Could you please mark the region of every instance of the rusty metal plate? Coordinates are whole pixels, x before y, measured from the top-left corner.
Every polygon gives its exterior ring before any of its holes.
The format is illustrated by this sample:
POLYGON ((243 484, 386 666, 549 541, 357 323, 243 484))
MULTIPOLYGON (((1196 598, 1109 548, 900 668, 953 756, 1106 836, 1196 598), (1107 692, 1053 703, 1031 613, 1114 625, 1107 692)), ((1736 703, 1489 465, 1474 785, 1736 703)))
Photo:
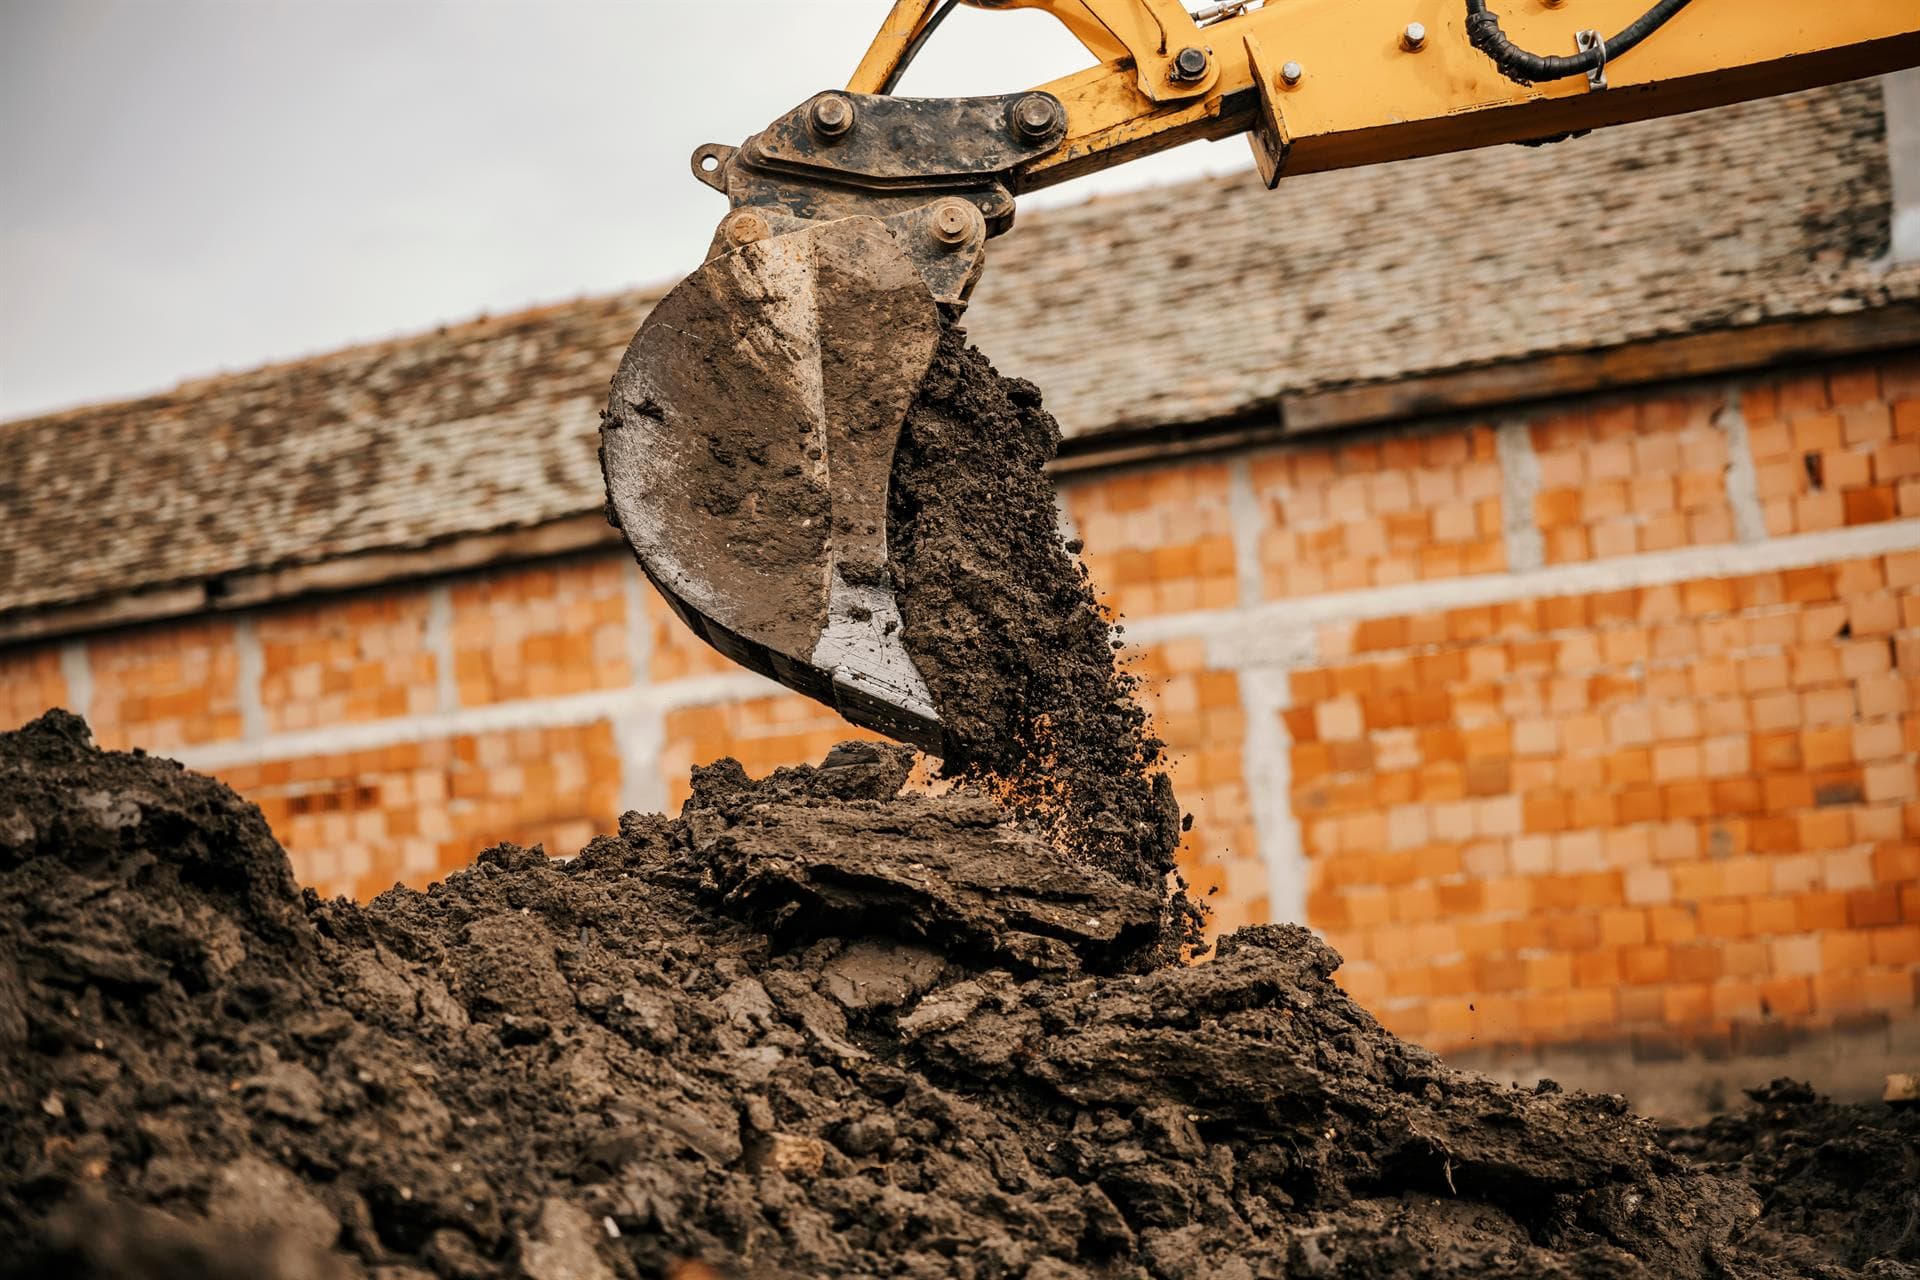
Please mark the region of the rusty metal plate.
POLYGON ((886 494, 900 428, 931 363, 938 338, 938 312, 920 273, 879 219, 851 216, 758 241, 712 259, 655 306, 630 345, 612 385, 602 433, 602 459, 612 511, 645 571, 692 629, 733 660, 837 708, 851 721, 939 753, 944 742, 926 685, 901 643, 898 611, 887 569, 886 494))

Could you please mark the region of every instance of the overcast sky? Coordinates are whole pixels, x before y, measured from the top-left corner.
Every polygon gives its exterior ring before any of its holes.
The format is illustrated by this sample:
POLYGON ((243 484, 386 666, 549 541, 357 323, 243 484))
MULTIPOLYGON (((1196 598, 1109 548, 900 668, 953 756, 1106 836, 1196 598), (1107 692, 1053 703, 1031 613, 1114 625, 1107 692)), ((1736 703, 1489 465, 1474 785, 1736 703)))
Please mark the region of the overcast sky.
MULTIPOLYGON (((4 0, 0 3, 0 418, 164 388, 184 378, 291 357, 491 312, 674 277, 697 264, 724 202, 688 174, 688 154, 702 141, 737 142, 816 90, 844 83, 889 0, 4 0)), ((960 9, 929 44, 901 91, 929 95, 1010 92, 1086 65, 1087 55, 1044 14, 960 9)), ((1027 199, 1030 204, 1248 165, 1245 142, 1204 143, 1027 199)))

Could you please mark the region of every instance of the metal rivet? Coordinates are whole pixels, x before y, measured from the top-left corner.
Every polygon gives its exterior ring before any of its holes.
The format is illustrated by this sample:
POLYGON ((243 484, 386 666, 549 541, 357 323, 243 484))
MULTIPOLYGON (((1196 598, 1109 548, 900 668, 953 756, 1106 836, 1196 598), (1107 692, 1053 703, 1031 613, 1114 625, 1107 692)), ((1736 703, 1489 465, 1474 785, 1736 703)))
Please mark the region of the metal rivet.
POLYGON ((1304 69, 1298 61, 1287 61, 1281 68, 1280 77, 1283 84, 1288 87, 1296 86, 1304 76, 1304 69))
POLYGON ((734 244, 742 246, 766 239, 771 235, 771 227, 763 215, 754 209, 740 209, 726 218, 725 229, 728 237, 734 244))
POLYGON ((1198 47, 1189 46, 1181 49, 1174 58, 1170 73, 1173 80, 1183 83, 1193 83, 1203 79, 1208 70, 1209 60, 1207 53, 1198 47))
POLYGON ((1055 128, 1058 114, 1053 100, 1041 94, 1027 94, 1014 105, 1013 118, 1016 131, 1020 136, 1030 141, 1042 140, 1055 128))
POLYGON ((1400 45, 1403 50, 1411 52, 1421 50, 1426 43, 1427 33, 1423 24, 1415 22, 1407 24, 1401 36, 1400 45))
POLYGON ((936 240, 950 246, 960 245, 968 239, 973 229, 974 213, 971 205, 956 199, 948 199, 940 203, 933 212, 930 223, 930 230, 936 240))
POLYGON ((831 138, 843 135, 853 126, 855 114, 853 104, 843 96, 836 94, 824 94, 814 102, 811 112, 811 122, 814 129, 821 137, 831 138))

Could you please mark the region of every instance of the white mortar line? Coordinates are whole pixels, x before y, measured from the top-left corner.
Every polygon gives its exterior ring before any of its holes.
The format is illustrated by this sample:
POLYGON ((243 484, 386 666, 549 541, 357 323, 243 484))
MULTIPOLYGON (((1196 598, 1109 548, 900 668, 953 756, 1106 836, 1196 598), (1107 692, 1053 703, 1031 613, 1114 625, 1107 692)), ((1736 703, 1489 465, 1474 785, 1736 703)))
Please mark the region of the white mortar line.
POLYGON ((1252 482, 1250 462, 1244 455, 1233 459, 1228 468, 1228 495, 1238 603, 1243 607, 1253 607, 1260 603, 1264 594, 1264 575, 1261 562, 1261 542, 1262 520, 1260 503, 1252 482))
POLYGON ((1536 523, 1535 506, 1540 487, 1538 458, 1533 449, 1529 420, 1512 418, 1495 426, 1496 450, 1502 472, 1502 524, 1508 567, 1513 572, 1531 571, 1543 567, 1545 560, 1543 535, 1536 523))
POLYGON ((59 659, 66 690, 66 708, 84 719, 91 719, 93 684, 87 643, 83 640, 69 640, 60 646, 59 659))
POLYGON ((1724 475, 1725 492, 1733 518, 1736 539, 1742 543, 1756 543, 1765 540, 1767 536, 1763 511, 1757 489, 1757 473, 1751 450, 1750 439, 1742 405, 1742 387, 1737 383, 1730 383, 1725 390, 1725 403, 1714 419, 1714 425, 1725 434, 1729 460, 1724 475))
POLYGON ((425 642, 435 661, 435 683, 436 709, 443 713, 457 710, 460 702, 456 674, 455 651, 453 636, 453 612, 450 589, 445 582, 434 584, 428 591, 425 642))
POLYGON ((267 720, 261 688, 264 674, 264 660, 254 616, 246 613, 235 620, 233 632, 236 655, 236 701, 240 712, 243 740, 255 743, 268 735, 267 720))
POLYGON ((452 712, 403 717, 266 736, 254 741, 216 743, 178 749, 169 754, 193 769, 215 769, 270 760, 328 756, 404 743, 530 728, 552 728, 650 714, 658 718, 678 708, 739 700, 785 691, 757 674, 743 671, 693 677, 663 685, 597 691, 458 709, 452 712))
POLYGON ((1305 923, 1308 870, 1300 828, 1291 801, 1290 736, 1281 714, 1290 705, 1290 684, 1287 672, 1270 668, 1241 672, 1238 681, 1245 726, 1242 750, 1242 770, 1259 853, 1266 871, 1270 921, 1305 923))
POLYGON ((1878 555, 1920 550, 1920 518, 1763 540, 1759 543, 1704 546, 1562 565, 1525 572, 1450 578, 1268 602, 1254 609, 1200 611, 1129 620, 1126 639, 1133 644, 1155 644, 1196 635, 1209 641, 1209 663, 1220 670, 1298 664, 1306 637, 1322 625, 1558 596, 1587 594, 1802 568, 1878 555))

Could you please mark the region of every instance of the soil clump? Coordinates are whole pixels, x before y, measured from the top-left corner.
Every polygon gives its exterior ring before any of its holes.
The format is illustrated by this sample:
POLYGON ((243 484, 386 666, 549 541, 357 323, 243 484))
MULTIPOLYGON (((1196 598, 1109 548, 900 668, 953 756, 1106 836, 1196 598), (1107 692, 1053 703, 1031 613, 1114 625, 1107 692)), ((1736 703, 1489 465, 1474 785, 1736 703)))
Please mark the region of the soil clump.
POLYGON ((1776 1256, 1798 1275, 1861 1274, 1892 1277, 1920 1275, 1920 1107, 1879 1103, 1840 1105, 1788 1078, 1746 1091, 1751 1107, 1664 1135, 1664 1146, 1709 1170, 1749 1184, 1762 1199, 1763 1217, 1749 1233, 1750 1246, 1776 1256))
POLYGON ((1014 812, 1040 821, 1055 843, 1126 882, 1158 890, 1174 870, 1182 822, 1164 766, 1164 750, 1137 698, 1138 679, 1116 663, 1114 631, 1072 546, 1060 536, 1053 486, 1043 469, 1059 449, 1060 433, 1033 383, 1000 375, 952 324, 944 326, 931 370, 905 422, 891 475, 888 544, 907 648, 929 684, 936 708, 957 747, 942 764, 946 775, 987 784, 1014 812))
POLYGON ((1331 982, 1338 956, 1297 927, 1241 929, 1208 964, 1141 967, 1159 949, 1164 894, 1069 858, 978 793, 898 794, 911 759, 903 749, 849 743, 822 764, 753 782, 730 760, 700 771, 679 818, 633 815, 569 860, 503 844, 424 893, 398 888, 363 906, 301 892, 258 811, 222 785, 161 759, 94 750, 80 720, 58 711, 0 739, 0 1275, 596 1280, 669 1275, 1026 1277, 1632 1277, 1913 1275, 1913 1237, 1881 1233, 1844 1257, 1801 1233, 1843 1230, 1840 1156, 1865 1150, 1874 1177, 1911 1169, 1912 1127, 1850 1127, 1840 1111, 1799 1103, 1793 1130, 1836 1157, 1807 1160, 1734 1127, 1701 1131, 1716 1172, 1689 1164, 1617 1098, 1507 1088, 1455 1070, 1385 1032, 1331 982))

